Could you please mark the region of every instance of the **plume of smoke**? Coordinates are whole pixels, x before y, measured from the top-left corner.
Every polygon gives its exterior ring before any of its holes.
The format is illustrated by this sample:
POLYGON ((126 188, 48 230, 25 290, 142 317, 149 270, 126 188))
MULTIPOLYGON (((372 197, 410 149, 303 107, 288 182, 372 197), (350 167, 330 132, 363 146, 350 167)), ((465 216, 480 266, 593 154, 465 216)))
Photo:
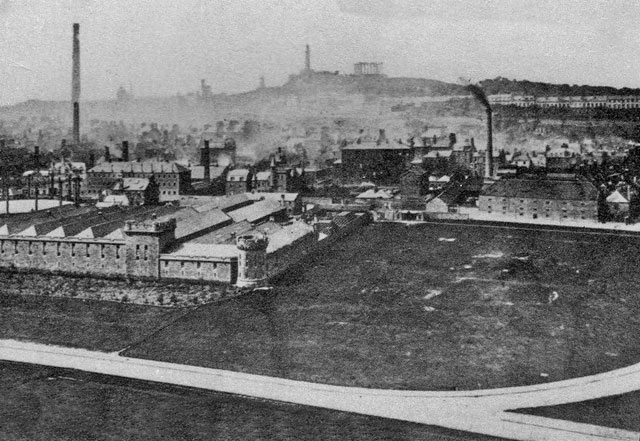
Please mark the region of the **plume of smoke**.
POLYGON ((467 86, 467 88, 474 96, 485 108, 487 112, 491 112, 492 109, 484 92, 479 86, 472 84, 471 84, 467 86))

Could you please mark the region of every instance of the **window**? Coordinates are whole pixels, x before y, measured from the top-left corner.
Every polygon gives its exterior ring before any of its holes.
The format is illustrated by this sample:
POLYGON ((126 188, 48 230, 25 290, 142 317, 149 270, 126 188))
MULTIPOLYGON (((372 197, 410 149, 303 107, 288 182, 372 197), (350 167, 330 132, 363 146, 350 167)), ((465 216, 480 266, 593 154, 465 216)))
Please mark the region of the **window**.
POLYGON ((102 243, 100 247, 101 259, 104 259, 105 257, 105 245, 103 244, 102 243))
POLYGON ((61 247, 61 243, 59 241, 56 245, 56 254, 58 257, 61 256, 60 247, 61 247))
POLYGON ((75 257, 75 245, 77 245, 72 243, 71 246, 71 257, 75 257))
MULTIPOLYGON (((46 251, 46 247, 47 243, 45 242, 43 242, 42 245, 42 255, 46 255, 47 254, 46 251)), ((2 252, 4 252, 3 249, 2 252)))
POLYGON ((138 260, 140 259, 140 245, 136 245, 135 259, 138 260))
POLYGON ((31 255, 32 255, 32 243, 30 240, 28 243, 28 254, 31 255))
POLYGON ((90 244, 87 243, 86 246, 86 250, 84 251, 86 251, 85 255, 88 259, 90 256, 90 251, 89 253, 90 248, 90 244))
POLYGON ((14 254, 18 254, 18 243, 17 240, 14 244, 14 254))
POLYGON ((148 260, 148 245, 144 245, 144 247, 143 256, 144 260, 148 260))

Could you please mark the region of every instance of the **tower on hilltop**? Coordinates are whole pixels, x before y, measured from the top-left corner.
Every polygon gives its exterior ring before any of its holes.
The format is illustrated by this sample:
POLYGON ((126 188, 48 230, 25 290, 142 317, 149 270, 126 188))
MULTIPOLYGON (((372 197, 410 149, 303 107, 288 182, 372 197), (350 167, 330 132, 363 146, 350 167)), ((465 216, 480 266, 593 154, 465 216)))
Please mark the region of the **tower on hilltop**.
POLYGON ((238 276, 236 284, 239 287, 257 287, 265 283, 267 276, 266 250, 268 245, 268 240, 264 235, 254 234, 240 236, 236 240, 236 244, 239 250, 238 267, 238 276))
POLYGON ((309 44, 306 45, 305 56, 305 72, 307 72, 307 73, 311 71, 311 57, 310 48, 309 44))

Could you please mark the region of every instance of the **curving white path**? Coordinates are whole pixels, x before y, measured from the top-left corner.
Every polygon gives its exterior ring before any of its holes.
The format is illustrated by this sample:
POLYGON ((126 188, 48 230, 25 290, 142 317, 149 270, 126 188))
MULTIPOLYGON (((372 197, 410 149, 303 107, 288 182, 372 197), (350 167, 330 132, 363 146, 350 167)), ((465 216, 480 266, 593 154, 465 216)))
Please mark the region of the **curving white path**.
POLYGON ((441 392, 385 390, 335 386, 163 362, 124 357, 114 353, 105 353, 9 340, 0 340, 0 359, 5 360, 74 369, 91 372, 230 393, 407 421, 519 440, 597 441, 610 440, 640 440, 640 433, 585 424, 506 412, 509 409, 544 406, 575 402, 629 392, 640 389, 640 364, 596 375, 540 385, 486 390, 441 392))

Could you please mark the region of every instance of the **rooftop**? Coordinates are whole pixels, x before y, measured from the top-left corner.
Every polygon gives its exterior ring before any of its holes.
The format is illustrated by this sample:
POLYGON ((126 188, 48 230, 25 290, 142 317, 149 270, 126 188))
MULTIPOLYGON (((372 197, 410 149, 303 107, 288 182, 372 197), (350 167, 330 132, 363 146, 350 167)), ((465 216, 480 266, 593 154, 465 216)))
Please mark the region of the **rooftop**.
POLYGON ((189 243, 212 244, 234 243, 236 237, 252 230, 253 226, 247 221, 242 221, 219 229, 193 239, 189 241, 189 243))
POLYGON ((187 242, 180 245, 173 251, 165 254, 165 256, 174 257, 193 257, 217 259, 226 259, 238 257, 239 251, 235 245, 227 244, 214 244, 216 245, 190 242, 187 242))
POLYGON ((267 249, 267 253, 271 253, 291 244, 297 240, 309 234, 314 234, 314 228, 302 221, 298 221, 288 225, 268 236, 269 241, 267 249))
POLYGON ((177 212, 158 219, 162 221, 172 218, 176 218, 177 222, 175 234, 176 239, 179 240, 209 229, 224 225, 231 222, 231 218, 219 209, 216 209, 203 212, 198 212, 192 208, 185 208, 177 212))
POLYGON ((299 193, 289 193, 267 192, 253 192, 251 193, 246 193, 247 197, 251 200, 255 201, 264 200, 280 201, 283 200, 286 202, 292 202, 299 198, 299 193))
POLYGON ((231 218, 236 222, 245 220, 249 222, 255 222, 259 220, 275 214, 285 209, 281 203, 277 201, 267 199, 255 202, 256 203, 235 210, 228 213, 231 218))

